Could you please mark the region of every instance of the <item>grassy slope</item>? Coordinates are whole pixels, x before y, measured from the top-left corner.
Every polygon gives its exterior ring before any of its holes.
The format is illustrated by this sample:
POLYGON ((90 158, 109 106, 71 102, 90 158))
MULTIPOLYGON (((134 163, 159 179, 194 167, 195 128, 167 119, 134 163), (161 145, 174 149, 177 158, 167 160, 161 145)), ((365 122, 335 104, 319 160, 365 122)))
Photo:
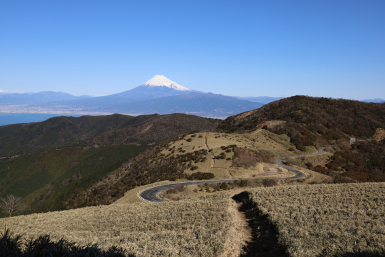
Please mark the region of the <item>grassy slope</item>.
MULTIPOLYGON (((233 179, 289 177, 294 175, 284 169, 280 170, 267 170, 266 167, 276 166, 276 164, 270 163, 254 163, 249 167, 232 167, 232 159, 234 154, 233 150, 227 152, 222 146, 236 145, 239 147, 257 151, 264 151, 269 152, 276 157, 289 156, 316 152, 315 147, 308 147, 305 152, 297 150, 289 141, 288 137, 284 135, 277 135, 266 130, 259 130, 251 133, 237 134, 217 133, 213 132, 199 133, 195 133, 184 136, 159 145, 156 149, 150 149, 142 153, 129 164, 117 170, 98 183, 94 185, 77 197, 73 199, 74 202, 81 205, 87 202, 94 204, 108 203, 115 201, 121 197, 126 198, 130 198, 129 202, 132 202, 137 195, 129 193, 123 196, 123 194, 112 196, 117 189, 121 192, 132 190, 141 185, 152 184, 161 180, 186 178, 186 176, 196 172, 213 173, 216 179, 233 179), (212 160, 212 156, 218 156, 223 153, 226 153, 226 158, 212 160), (293 146, 293 151, 287 150, 293 146), (208 148, 205 143, 206 136, 208 148), (211 148, 211 152, 207 151, 211 148)), ((318 173, 314 174, 307 169, 307 173, 311 173, 312 177, 311 181, 326 181, 328 176, 318 173)))
POLYGON ((227 152, 221 148, 223 146, 236 145, 241 148, 245 148, 257 151, 266 151, 270 152, 276 157, 296 155, 315 152, 316 148, 310 147, 304 152, 297 150, 289 151, 288 149, 295 146, 291 145, 287 136, 283 135, 279 136, 266 130, 259 130, 251 133, 239 134, 217 133, 212 132, 204 133, 198 133, 186 136, 182 139, 175 141, 168 145, 160 154, 167 156, 174 156, 182 154, 191 153, 198 150, 207 149, 205 142, 205 138, 207 138, 207 147, 212 150, 204 155, 206 159, 202 162, 192 163, 193 166, 199 167, 195 170, 186 169, 183 173, 190 174, 197 171, 204 172, 209 172, 214 174, 216 178, 222 178, 227 179, 234 178, 249 177, 263 173, 263 168, 267 166, 275 166, 274 164, 260 163, 247 169, 232 167, 232 163, 233 151, 227 152), (223 159, 216 159, 212 162, 212 155, 217 156, 224 153, 227 158, 223 159), (226 160, 228 157, 231 160, 226 160))
POLYGON ((36 214, 0 219, 0 228, 6 224, 15 233, 24 234, 24 238, 34 238, 42 234, 50 234, 53 239, 58 240, 62 238, 84 245, 91 243, 97 243, 105 249, 113 245, 121 247, 136 256, 216 256, 223 251, 226 236, 231 225, 231 215, 228 211, 229 205, 229 197, 225 192, 208 197, 185 201, 155 204, 119 204, 107 206, 88 207, 74 210, 36 214))
POLYGON ((385 183, 361 183, 359 184, 319 185, 289 186, 266 188, 260 188, 249 190, 251 202, 255 204, 262 215, 267 215, 268 219, 277 227, 280 244, 287 245, 290 256, 319 256, 322 252, 326 257, 336 253, 373 251, 385 251, 385 229, 384 225, 385 219, 384 215, 385 209, 385 183))

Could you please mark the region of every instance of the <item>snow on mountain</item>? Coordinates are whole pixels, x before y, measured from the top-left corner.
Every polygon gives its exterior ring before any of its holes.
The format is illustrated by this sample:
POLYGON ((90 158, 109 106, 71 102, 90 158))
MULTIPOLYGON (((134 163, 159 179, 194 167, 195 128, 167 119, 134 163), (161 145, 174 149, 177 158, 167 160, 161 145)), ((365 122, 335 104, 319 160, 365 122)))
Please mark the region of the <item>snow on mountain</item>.
POLYGON ((159 87, 166 87, 171 88, 175 90, 184 91, 192 91, 191 89, 184 87, 172 81, 166 77, 162 75, 157 75, 155 76, 140 86, 159 87))

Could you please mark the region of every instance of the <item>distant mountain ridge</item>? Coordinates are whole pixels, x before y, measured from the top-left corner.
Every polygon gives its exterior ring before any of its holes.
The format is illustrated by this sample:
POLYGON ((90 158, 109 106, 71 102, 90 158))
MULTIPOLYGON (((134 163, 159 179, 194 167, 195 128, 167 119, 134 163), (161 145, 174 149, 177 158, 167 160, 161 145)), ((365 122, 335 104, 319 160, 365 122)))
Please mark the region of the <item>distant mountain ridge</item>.
POLYGON ((264 96, 260 96, 258 97, 235 97, 235 98, 243 100, 248 100, 248 101, 264 103, 265 104, 282 99, 285 97, 274 97, 264 96))
POLYGON ((95 112, 104 111, 114 112, 150 114, 155 113, 160 114, 183 113, 192 114, 205 117, 222 118, 237 114, 249 110, 261 107, 263 104, 244 100, 240 100, 235 98, 211 93, 205 93, 207 94, 193 92, 193 93, 165 97, 136 102, 128 102, 122 105, 122 102, 117 101, 109 105, 99 106, 88 106, 88 109, 95 112))
MULTIPOLYGON (((205 117, 225 118, 239 113, 261 107, 264 104, 275 100, 278 98, 261 97, 239 98, 217 94, 200 92, 183 86, 169 79, 162 75, 157 75, 144 83, 130 90, 115 94, 106 96, 84 98, 74 97, 69 95, 58 97, 47 97, 39 101, 34 98, 20 98, 17 102, 9 100, 0 101, 0 111, 13 112, 34 112, 78 114, 100 114, 117 113, 133 115, 151 114, 156 113, 160 114, 183 113, 193 114, 205 117)), ((3 95, 4 100, 8 94, 3 95)))
POLYGON ((86 99, 91 97, 89 96, 74 96, 67 93, 60 92, 45 91, 30 94, 26 93, 18 93, 0 94, 0 105, 14 105, 29 104, 44 103, 56 101, 63 101, 81 99, 86 99))
MULTIPOLYGON (((106 112, 110 111, 110 107, 111 105, 115 106, 122 105, 129 103, 144 101, 158 98, 181 95, 193 92, 193 90, 184 87, 170 80, 162 75, 156 75, 156 76, 144 83, 130 90, 115 94, 106 96, 96 97, 88 99, 82 100, 68 101, 60 103, 61 104, 73 106, 74 105, 89 109, 95 109, 95 108, 100 110, 104 108, 106 112)), ((112 112, 115 112, 121 113, 118 108, 117 110, 112 112)))
POLYGON ((369 102, 374 103, 384 103, 385 101, 385 100, 380 98, 377 98, 373 99, 368 99, 362 100, 362 102, 366 102, 371 103, 369 102))

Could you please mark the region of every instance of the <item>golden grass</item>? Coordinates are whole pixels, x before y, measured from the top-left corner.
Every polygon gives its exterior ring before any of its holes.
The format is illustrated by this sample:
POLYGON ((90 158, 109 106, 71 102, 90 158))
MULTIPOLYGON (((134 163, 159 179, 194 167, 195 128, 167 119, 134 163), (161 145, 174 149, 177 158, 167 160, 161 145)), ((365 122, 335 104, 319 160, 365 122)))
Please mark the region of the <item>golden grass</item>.
POLYGON ((0 226, 8 225, 14 233, 23 234, 25 238, 35 238, 40 235, 49 234, 55 240, 62 238, 76 242, 80 245, 85 245, 89 243, 98 243, 103 249, 114 245, 121 247, 136 256, 213 256, 222 252, 231 223, 232 218, 229 212, 229 195, 225 193, 218 193, 206 197, 185 201, 169 202, 154 204, 119 204, 107 206, 90 207, 73 210, 23 216, 1 219, 0 226))
MULTIPOLYGON (((192 135, 187 135, 183 138, 169 144, 168 148, 161 152, 168 157, 174 149, 173 155, 183 154, 203 149, 212 150, 205 155, 206 159, 204 162, 192 163, 199 168, 195 170, 185 169, 184 174, 190 174, 197 171, 213 173, 216 179, 223 179, 240 178, 244 179, 253 178, 264 178, 289 177, 293 174, 284 170, 279 174, 271 174, 262 169, 268 166, 261 163, 247 169, 241 169, 232 167, 232 160, 225 160, 228 158, 233 158, 234 152, 226 152, 226 159, 212 159, 213 155, 217 156, 225 151, 220 148, 223 146, 236 145, 239 147, 258 151, 261 150, 268 151, 274 154, 275 157, 290 156, 316 152, 315 148, 309 148, 304 152, 297 150, 290 142, 290 138, 286 135, 277 135, 261 128, 250 133, 240 134, 234 134, 210 132, 204 133, 196 133, 192 135), (293 151, 289 151, 288 148, 293 148, 293 151), (207 147, 206 144, 206 137, 207 139, 207 147)), ((272 121, 272 125, 280 124, 283 121, 272 121)))
POLYGON ((337 252, 370 251, 385 250, 385 183, 364 183, 360 184, 350 184, 283 186, 279 187, 248 189, 251 199, 262 213, 268 215, 269 220, 278 228, 280 243, 286 245, 291 256, 316 256, 323 252, 329 254, 337 252))
POLYGON ((255 166, 248 168, 239 167, 231 169, 231 176, 236 179, 245 179, 256 178, 260 179, 269 178, 286 178, 294 176, 295 174, 288 170, 283 168, 279 167, 275 164, 263 163, 257 163, 255 166))

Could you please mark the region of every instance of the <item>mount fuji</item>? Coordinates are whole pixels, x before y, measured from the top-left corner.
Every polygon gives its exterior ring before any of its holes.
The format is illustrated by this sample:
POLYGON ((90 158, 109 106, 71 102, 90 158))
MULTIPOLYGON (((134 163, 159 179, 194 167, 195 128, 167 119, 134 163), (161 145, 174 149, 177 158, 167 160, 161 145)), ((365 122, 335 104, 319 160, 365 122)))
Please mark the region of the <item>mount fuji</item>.
POLYGON ((174 82, 162 75, 157 75, 143 84, 138 87, 143 87, 152 88, 159 87, 163 88, 165 87, 173 89, 179 91, 192 91, 191 89, 184 87, 174 82))
POLYGON ((250 101, 233 97, 225 96, 218 94, 200 92, 192 89, 187 88, 173 81, 162 75, 157 75, 144 83, 130 90, 116 94, 105 96, 63 101, 55 101, 44 103, 37 103, 28 105, 28 110, 33 111, 35 110, 56 113, 60 112, 77 114, 84 113, 116 113, 136 115, 159 113, 157 114, 187 113, 207 117, 223 118, 261 107, 263 103, 250 101))
POLYGON ((162 75, 157 75, 152 78, 144 83, 130 90, 115 94, 111 95, 91 98, 83 100, 67 101, 66 100, 65 104, 74 104, 89 108, 93 107, 96 108, 102 107, 107 108, 111 106, 121 105, 129 103, 138 102, 159 98, 163 97, 176 96, 190 93, 195 91, 191 89, 184 87, 162 75))
POLYGON ((111 97, 120 97, 125 98, 126 102, 129 99, 130 102, 136 101, 140 101, 164 97, 180 95, 189 93, 194 92, 194 90, 184 87, 162 75, 157 75, 152 78, 144 83, 138 86, 133 89, 117 94, 111 95, 111 97))

